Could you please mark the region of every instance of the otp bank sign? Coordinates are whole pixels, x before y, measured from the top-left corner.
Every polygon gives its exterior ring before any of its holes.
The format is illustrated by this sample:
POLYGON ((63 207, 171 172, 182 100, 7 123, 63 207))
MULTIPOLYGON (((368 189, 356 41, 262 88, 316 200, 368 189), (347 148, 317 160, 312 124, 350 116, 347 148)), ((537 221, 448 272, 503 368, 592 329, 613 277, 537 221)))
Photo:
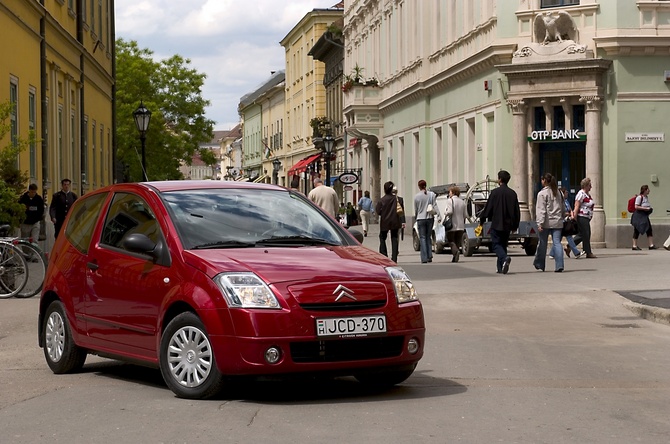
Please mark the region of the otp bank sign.
POLYGON ((579 130, 575 129, 571 129, 569 130, 551 130, 533 131, 528 138, 528 141, 546 141, 569 140, 585 140, 585 136, 579 136, 579 130))

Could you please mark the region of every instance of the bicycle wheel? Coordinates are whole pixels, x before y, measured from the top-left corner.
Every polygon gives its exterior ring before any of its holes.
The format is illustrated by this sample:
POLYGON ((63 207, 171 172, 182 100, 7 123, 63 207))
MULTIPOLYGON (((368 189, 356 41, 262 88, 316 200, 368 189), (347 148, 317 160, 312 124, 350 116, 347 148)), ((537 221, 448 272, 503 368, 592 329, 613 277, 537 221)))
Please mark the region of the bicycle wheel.
POLYGON ((28 276, 25 286, 14 296, 18 298, 28 298, 37 295, 42 289, 46 272, 47 263, 43 254, 40 248, 27 240, 22 239, 15 242, 15 245, 22 250, 28 269, 28 276))
POLYGON ((29 272, 26 261, 21 250, 10 243, 4 242, 0 242, 0 298, 8 298, 14 296, 22 290, 27 281, 29 272))

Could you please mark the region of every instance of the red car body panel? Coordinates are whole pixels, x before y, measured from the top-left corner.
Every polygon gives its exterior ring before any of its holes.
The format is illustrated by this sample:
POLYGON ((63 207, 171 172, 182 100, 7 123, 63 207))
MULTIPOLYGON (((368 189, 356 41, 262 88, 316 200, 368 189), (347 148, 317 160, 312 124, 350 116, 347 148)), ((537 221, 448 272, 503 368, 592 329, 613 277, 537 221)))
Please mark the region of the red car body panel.
MULTIPOLYGON (((422 307, 418 300, 398 305, 392 281, 384 268, 396 265, 387 258, 361 245, 270 247, 184 250, 174 225, 157 191, 203 188, 203 183, 186 181, 143 184, 119 184, 93 193, 109 193, 93 234, 93 240, 85 255, 63 236, 59 236, 53 248, 42 296, 41 313, 54 297, 64 302, 75 342, 90 352, 135 360, 152 365, 158 364, 159 346, 167 315, 176 307, 193 310, 204 323, 211 342, 218 368, 224 374, 269 374, 320 371, 331 371, 412 364, 422 358, 425 330, 422 307), (155 263, 145 257, 107 247, 99 242, 105 217, 114 193, 121 191, 136 194, 150 205, 163 233, 171 261, 168 267, 155 263), (263 280, 275 294, 281 307, 277 309, 230 308, 213 278, 225 272, 253 272, 263 280), (317 338, 316 319, 384 314, 387 332, 377 337, 363 338, 317 338), (305 358, 300 362, 293 359, 292 349, 330 341, 336 347, 355 347, 363 343, 373 351, 391 338, 397 346, 391 355, 331 361, 305 358), (265 361, 264 354, 269 346, 279 346, 283 354, 279 362, 271 365, 265 361), (406 351, 409 338, 417 338, 421 347, 414 355, 406 351), (339 286, 344 286, 351 295, 337 300, 339 286)), ((252 185, 206 182, 207 187, 216 188, 252 187, 252 185)), ((253 184, 253 188, 274 189, 278 187, 253 184)))

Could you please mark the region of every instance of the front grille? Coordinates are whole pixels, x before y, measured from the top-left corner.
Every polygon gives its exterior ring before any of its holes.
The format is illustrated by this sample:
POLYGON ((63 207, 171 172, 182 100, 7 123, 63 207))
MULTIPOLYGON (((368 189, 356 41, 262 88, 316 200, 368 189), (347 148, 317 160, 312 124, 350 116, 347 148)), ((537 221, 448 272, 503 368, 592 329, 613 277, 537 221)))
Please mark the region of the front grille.
POLYGON ((300 307, 308 311, 344 311, 357 310, 378 309, 384 307, 386 303, 385 299, 380 301, 368 301, 345 303, 313 303, 315 304, 306 303, 300 304, 300 307))
POLYGON ((381 337, 348 339, 342 339, 302 342, 294 342, 290 344, 291 356, 293 361, 297 363, 351 361, 386 358, 398 356, 402 353, 402 349, 404 342, 404 336, 381 337))

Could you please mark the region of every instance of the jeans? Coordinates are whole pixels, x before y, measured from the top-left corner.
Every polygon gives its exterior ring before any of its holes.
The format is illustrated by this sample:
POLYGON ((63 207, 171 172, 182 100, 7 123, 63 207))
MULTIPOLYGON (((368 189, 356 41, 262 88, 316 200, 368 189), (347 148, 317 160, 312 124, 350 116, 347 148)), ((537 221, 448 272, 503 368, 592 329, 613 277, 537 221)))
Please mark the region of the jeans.
POLYGON ((421 262, 424 263, 432 260, 432 236, 433 218, 426 219, 418 219, 417 224, 420 240, 420 250, 421 262))
POLYGON ((591 233, 590 224, 590 219, 582 216, 578 216, 577 219, 579 230, 579 234, 574 237, 575 245, 582 243, 583 245, 583 249, 588 255, 592 254, 590 242, 591 233))
POLYGON ((562 234, 562 229, 558 228, 557 229, 545 228, 539 232, 538 237, 539 237, 539 241, 535 257, 533 264, 535 267, 544 271, 546 263, 546 255, 548 244, 548 239, 551 234, 552 240, 552 246, 550 255, 554 257, 555 263, 555 270, 560 270, 564 269, 564 260, 563 249, 561 244, 562 234))
POLYGON ((380 231, 379 237, 380 243, 379 252, 385 256, 389 257, 388 256, 386 241, 389 231, 391 235, 391 242, 392 254, 391 259, 397 263, 398 254, 399 246, 399 229, 393 229, 389 230, 380 231))
POLYGON ((37 243, 39 237, 40 227, 40 222, 36 222, 35 224, 20 224, 21 238, 32 238, 33 242, 37 243))
POLYGON ((575 257, 580 254, 579 250, 576 245, 573 236, 565 236, 568 245, 570 249, 575 256, 575 257))
POLYGON ((500 231, 492 229, 490 231, 491 236, 492 250, 497 256, 497 271, 502 272, 503 265, 506 258, 508 257, 507 252, 507 246, 508 246, 510 231, 500 231))

